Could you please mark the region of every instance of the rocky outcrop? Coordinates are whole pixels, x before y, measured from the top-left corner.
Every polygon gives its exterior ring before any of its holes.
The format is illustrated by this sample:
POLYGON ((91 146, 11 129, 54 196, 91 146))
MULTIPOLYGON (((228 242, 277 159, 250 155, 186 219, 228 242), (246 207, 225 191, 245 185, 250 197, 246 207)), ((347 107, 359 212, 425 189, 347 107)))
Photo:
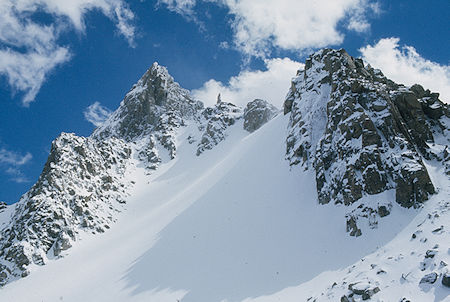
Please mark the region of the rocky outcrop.
POLYGON ((300 72, 293 82, 292 87, 285 103, 285 109, 291 112, 289 131, 287 142, 287 156, 292 165, 301 164, 307 169, 311 168, 315 169, 319 201, 324 204, 329 202, 351 204, 366 194, 371 195, 395 188, 397 202, 406 207, 416 206, 424 201, 435 191, 422 160, 422 156, 431 157, 431 151, 427 144, 434 142, 434 136, 447 131, 445 122, 439 119, 448 113, 448 108, 433 95, 422 91, 421 86, 416 85, 410 90, 389 80, 378 70, 365 66, 361 60, 352 58, 343 50, 325 49, 314 54, 306 61, 305 70, 300 72), (436 113, 430 107, 440 108, 443 113, 436 113), (417 94, 422 97, 419 102, 417 94))
POLYGON ((253 101, 248 103, 244 111, 244 129, 249 132, 253 132, 260 128, 263 125, 269 121, 278 114, 278 109, 274 106, 266 101, 260 99, 256 99, 253 101))
POLYGON ((174 80, 165 67, 159 65, 155 62, 126 95, 120 106, 110 117, 104 124, 95 130, 92 136, 101 139, 108 137, 117 137, 123 139, 128 142, 139 140, 146 137, 152 136, 154 140, 160 142, 167 150, 171 158, 176 157, 176 148, 175 137, 176 129, 184 125, 187 120, 191 120, 200 119, 199 115, 203 108, 203 103, 193 99, 190 95, 189 91, 182 88, 174 80))
POLYGON ((206 150, 210 150, 226 138, 226 129, 235 124, 236 121, 242 118, 242 109, 231 103, 220 101, 213 107, 207 107, 202 113, 202 122, 199 127, 199 131, 203 132, 197 150, 197 155, 201 154, 206 150))
POLYGON ((379 287, 376 286, 370 283, 362 282, 356 282, 358 283, 353 283, 349 284, 348 288, 350 292, 349 294, 345 295, 342 296, 340 300, 342 302, 353 302, 363 300, 369 300, 376 294, 380 291, 379 287))
POLYGON ((422 277, 419 283, 422 284, 434 284, 436 281, 438 277, 437 273, 433 272, 433 273, 428 274, 422 277))
MULTIPOLYGON (((445 148, 448 143, 449 108, 438 99, 438 95, 424 90, 419 84, 409 88, 399 85, 388 79, 380 71, 364 65, 362 60, 353 58, 343 50, 324 49, 312 55, 306 60, 305 69, 300 71, 294 79, 284 105, 285 113, 291 112, 287 142, 287 158, 292 165, 301 165, 306 169, 315 169, 319 202, 325 204, 330 202, 350 205, 367 195, 373 195, 392 189, 396 191, 396 202, 405 207, 417 207, 434 193, 434 188, 422 159, 436 158, 448 162, 448 152, 445 148)), ((358 234, 356 226, 349 225, 348 229, 358 234)))
POLYGON ((126 187, 133 185, 123 178, 126 167, 126 163, 131 155, 131 149, 122 141, 116 138, 100 141, 89 138, 78 137, 73 134, 63 133, 53 142, 51 151, 42 173, 37 182, 21 199, 16 206, 9 223, 0 233, 0 285, 28 274, 27 268, 31 265, 44 265, 48 260, 60 256, 61 252, 71 247, 71 242, 75 241, 79 232, 83 230, 93 233, 103 233, 115 219, 116 212, 120 211, 126 196, 126 187))

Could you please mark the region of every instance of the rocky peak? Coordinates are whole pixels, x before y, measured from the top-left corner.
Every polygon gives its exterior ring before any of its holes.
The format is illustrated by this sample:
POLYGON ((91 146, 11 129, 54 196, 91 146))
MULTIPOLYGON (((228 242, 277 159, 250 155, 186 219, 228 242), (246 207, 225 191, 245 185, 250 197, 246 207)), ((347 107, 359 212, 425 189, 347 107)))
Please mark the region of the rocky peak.
MULTIPOLYGON (((373 195, 392 189, 396 191, 395 198, 398 204, 406 207, 417 206, 426 200, 430 194, 434 193, 434 188, 422 159, 434 157, 443 160, 449 122, 449 108, 438 99, 438 95, 425 91, 419 84, 409 88, 395 83, 384 76, 382 72, 364 64, 362 60, 353 58, 344 50, 324 49, 313 54, 306 60, 305 69, 299 71, 293 81, 284 106, 285 113, 291 112, 287 145, 287 157, 292 165, 301 165, 306 169, 315 169, 317 188, 320 203, 342 203, 349 205, 367 195, 373 195), (430 144, 436 144, 432 149, 430 144)), ((370 211, 378 213, 377 205, 373 205, 370 211)))
POLYGON ((176 145, 175 141, 176 129, 184 125, 187 120, 198 120, 204 104, 192 98, 188 90, 181 88, 164 67, 155 62, 125 96, 119 107, 104 124, 95 130, 92 137, 96 139, 102 139, 110 137, 120 138, 127 142, 146 141, 139 152, 140 158, 145 160, 149 168, 154 169, 161 160, 156 145, 159 144, 165 148, 171 158, 176 157, 176 145))
POLYGON ((130 141, 140 137, 149 133, 159 126, 160 126, 161 118, 164 114, 172 115, 181 120, 188 119, 192 119, 203 107, 202 103, 193 99, 190 95, 189 91, 182 88, 179 85, 168 72, 166 68, 155 62, 132 88, 127 94, 117 110, 111 116, 104 125, 95 130, 93 136, 98 137, 105 137, 114 136, 130 141))

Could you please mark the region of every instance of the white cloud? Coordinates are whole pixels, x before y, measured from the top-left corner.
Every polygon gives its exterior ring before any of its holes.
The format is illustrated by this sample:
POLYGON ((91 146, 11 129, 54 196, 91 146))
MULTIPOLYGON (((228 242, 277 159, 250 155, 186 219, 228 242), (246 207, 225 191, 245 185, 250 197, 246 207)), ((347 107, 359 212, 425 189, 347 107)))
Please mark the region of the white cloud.
POLYGON ((370 2, 366 0, 362 1, 362 5, 358 5, 351 8, 349 15, 349 19, 347 22, 347 29, 355 31, 361 33, 366 32, 370 29, 370 25, 367 19, 367 14, 380 15, 382 11, 379 2, 370 2))
POLYGON ((24 92, 23 104, 27 105, 33 101, 49 73, 57 66, 69 60, 71 56, 68 47, 60 44, 58 40, 62 33, 73 28, 81 32, 85 29, 83 17, 88 11, 95 10, 100 11, 115 23, 119 32, 129 42, 130 46, 134 45, 135 28, 130 24, 134 17, 124 0, 1 0, 0 5, 0 75, 6 76, 9 84, 14 90, 24 92), (45 24, 39 22, 34 18, 36 13, 45 13, 51 21, 45 24))
POLYGON ((219 48, 224 49, 229 49, 230 47, 229 43, 227 41, 223 41, 219 43, 219 48))
POLYGON ((292 60, 288 58, 278 58, 274 59, 265 59, 267 71, 243 71, 229 80, 227 84, 212 79, 208 81, 200 88, 192 91, 194 97, 204 102, 209 106, 215 104, 220 92, 222 101, 230 102, 240 106, 244 106, 249 102, 257 98, 260 98, 272 103, 277 107, 281 109, 290 86, 290 79, 295 75, 297 70, 303 68, 303 64, 292 60))
MULTIPOLYGON (((234 33, 234 41, 235 47, 248 56, 267 57, 270 53, 273 47, 288 50, 295 51, 341 44, 345 35, 337 28, 341 22, 347 29, 360 32, 367 31, 370 26, 367 20, 367 14, 378 13, 379 7, 375 1, 369 0, 280 0, 276 1, 270 0, 197 0, 206 2, 214 2, 227 8, 232 18, 231 26, 234 33)), ((170 10, 175 11, 185 16, 192 16, 196 0, 164 0, 160 0, 159 3, 165 3, 170 10)))
POLYGON ((86 109, 83 113, 86 120, 93 124, 97 127, 102 125, 111 114, 111 111, 107 108, 103 106, 98 102, 95 102, 86 108, 86 109))
POLYGON ((12 181, 19 183, 29 182, 28 180, 24 175, 19 168, 27 163, 32 159, 32 155, 29 153, 24 154, 26 155, 21 155, 15 152, 8 150, 4 148, 0 148, 0 165, 5 166, 6 168, 5 173, 10 175, 12 181))
POLYGON ((157 5, 158 6, 162 5, 162 4, 166 5, 168 9, 179 14, 185 16, 183 17, 191 18, 194 14, 194 8, 196 4, 196 0, 158 0, 157 5))
POLYGON ((29 182, 29 180, 19 169, 11 167, 9 167, 5 172, 12 177, 9 179, 17 183, 25 183, 29 182))
POLYGON ((15 152, 7 150, 8 149, 2 148, 0 150, 0 164, 5 164, 15 166, 21 166, 25 164, 31 160, 33 156, 29 153, 27 153, 23 156, 15 152))
POLYGON ((380 40, 374 46, 368 45, 360 49, 363 59, 375 68, 379 69, 389 78, 396 82, 410 86, 417 83, 422 85, 425 89, 429 89, 440 93, 440 99, 446 103, 450 103, 450 65, 441 65, 424 58, 418 53, 414 47, 410 46, 399 46, 399 38, 386 38, 380 40))
POLYGON ((58 65, 67 61, 70 57, 69 50, 64 47, 58 47, 47 49, 39 47, 36 47, 36 49, 24 54, 25 53, 15 52, 10 49, 4 50, 0 50, 0 72, 7 76, 9 85, 18 90, 26 92, 22 100, 24 105, 28 105, 36 96, 48 73, 58 65))

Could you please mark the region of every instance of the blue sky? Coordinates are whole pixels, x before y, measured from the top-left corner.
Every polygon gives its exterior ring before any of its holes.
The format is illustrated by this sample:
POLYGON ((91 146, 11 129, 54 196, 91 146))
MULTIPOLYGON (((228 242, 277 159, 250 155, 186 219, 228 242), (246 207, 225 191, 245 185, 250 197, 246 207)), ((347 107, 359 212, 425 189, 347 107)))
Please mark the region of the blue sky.
POLYGON ((242 105, 256 97, 267 99, 280 107, 293 75, 309 53, 322 47, 345 48, 352 55, 361 57, 396 81, 410 85, 417 82, 434 91, 440 91, 442 101, 450 102, 450 2, 446 0, 425 1, 341 0, 317 1, 295 0, 165 0, 153 1, 99 0, 5 0, 0 3, 0 141, 0 201, 16 202, 36 181, 48 156, 52 140, 62 132, 72 132, 86 137, 109 111, 117 108, 124 95, 154 61, 166 66, 177 81, 205 103, 212 104, 218 92, 222 92, 222 99, 242 105))

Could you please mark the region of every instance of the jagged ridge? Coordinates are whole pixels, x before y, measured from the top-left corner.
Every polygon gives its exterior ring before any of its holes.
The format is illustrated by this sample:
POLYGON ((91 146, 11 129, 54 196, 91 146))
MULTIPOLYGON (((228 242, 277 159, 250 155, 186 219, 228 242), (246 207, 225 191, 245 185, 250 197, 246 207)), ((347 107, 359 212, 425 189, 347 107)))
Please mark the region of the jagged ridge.
MULTIPOLYGON (((104 124, 96 129, 90 137, 79 137, 73 134, 62 133, 53 143, 50 154, 38 181, 17 203, 9 208, 11 215, 8 222, 0 231, 0 286, 18 278, 27 276, 30 272, 29 268, 35 265, 45 265, 49 260, 61 257, 62 252, 70 248, 81 232, 101 233, 110 228, 110 224, 116 220, 117 213, 123 210, 123 205, 133 182, 125 177, 137 166, 143 164, 149 173, 157 168, 161 162, 175 158, 177 147, 177 134, 179 129, 190 124, 196 125, 197 130, 191 137, 191 144, 198 139, 197 155, 213 148, 226 138, 228 128, 244 117, 246 121, 260 126, 269 120, 266 116, 262 120, 257 116, 244 116, 242 109, 230 103, 222 102, 211 108, 204 108, 203 103, 192 98, 187 90, 180 87, 169 74, 166 68, 154 63, 126 95, 119 107, 104 124)), ((0 214, 7 209, 6 204, 0 203, 0 214)))
POLYGON ((107 140, 99 141, 89 138, 78 137, 73 134, 63 133, 52 143, 51 151, 42 173, 37 182, 20 200, 16 205, 9 223, 0 233, 0 286, 19 277, 23 277, 29 274, 28 267, 32 265, 43 265, 51 259, 59 257, 61 252, 71 247, 71 243, 76 240, 78 234, 81 229, 94 233, 104 232, 115 219, 115 213, 121 209, 121 204, 125 202, 126 188, 131 185, 123 178, 126 167, 126 163, 131 154, 131 149, 120 140, 113 138, 107 140))

